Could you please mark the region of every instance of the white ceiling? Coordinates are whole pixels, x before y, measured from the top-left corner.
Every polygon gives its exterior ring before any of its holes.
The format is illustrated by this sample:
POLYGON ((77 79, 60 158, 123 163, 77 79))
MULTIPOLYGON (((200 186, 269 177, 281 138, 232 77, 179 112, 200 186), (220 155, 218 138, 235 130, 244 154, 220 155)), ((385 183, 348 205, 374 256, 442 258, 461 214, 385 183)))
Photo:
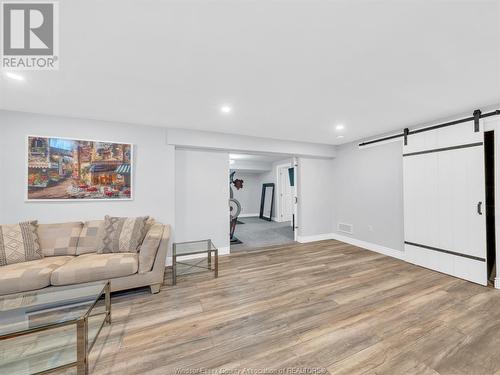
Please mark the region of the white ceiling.
POLYGON ((453 115, 500 102, 500 18, 499 1, 425 1, 421 0, 337 1, 273 1, 263 0, 247 1, 73 0, 60 2, 60 70, 53 72, 25 72, 25 83, 0 77, 0 108, 180 128, 186 128, 332 144, 341 143, 453 115), (345 124, 344 139, 338 139, 334 126, 339 123, 345 124), (218 109, 223 105, 232 106, 232 112, 223 116, 218 109))

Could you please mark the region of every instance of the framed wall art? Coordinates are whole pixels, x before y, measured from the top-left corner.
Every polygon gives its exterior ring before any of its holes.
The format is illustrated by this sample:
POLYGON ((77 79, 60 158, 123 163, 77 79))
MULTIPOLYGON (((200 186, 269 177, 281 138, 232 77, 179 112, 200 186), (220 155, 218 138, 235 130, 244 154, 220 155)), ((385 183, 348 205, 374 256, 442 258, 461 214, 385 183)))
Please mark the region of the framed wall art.
POLYGON ((39 136, 27 136, 26 199, 30 201, 79 200, 129 200, 133 198, 132 174, 133 170, 133 145, 124 143, 39 136))

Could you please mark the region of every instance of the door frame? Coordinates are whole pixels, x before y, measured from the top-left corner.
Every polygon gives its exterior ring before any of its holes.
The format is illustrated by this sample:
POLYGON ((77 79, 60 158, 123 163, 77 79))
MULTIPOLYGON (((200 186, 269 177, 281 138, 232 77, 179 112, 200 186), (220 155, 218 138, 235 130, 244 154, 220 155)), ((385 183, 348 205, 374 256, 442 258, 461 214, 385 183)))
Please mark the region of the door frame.
MULTIPOLYGON (((484 132, 489 131, 494 131, 494 147, 495 169, 495 196, 498 200, 500 196, 500 163, 499 159, 500 153, 500 119, 496 116, 486 119, 482 119, 483 123, 484 132)), ((496 269, 497 275, 495 278, 495 288, 500 289, 500 205, 496 201, 495 208, 495 216, 499 219, 496 223, 495 227, 496 245, 496 269)))
POLYGON ((294 242, 298 242, 299 217, 298 206, 298 184, 299 180, 298 169, 298 158, 294 156, 292 159, 292 165, 294 172, 294 183, 293 196, 292 209, 293 219, 292 221, 294 237, 294 242))
MULTIPOLYGON (((282 215, 282 210, 283 208, 281 203, 282 185, 280 175, 280 169, 285 168, 285 167, 292 168, 293 166, 293 161, 291 162, 285 163, 277 165, 276 166, 276 183, 278 199, 276 201, 276 208, 275 221, 277 222, 281 222, 285 221, 281 219, 282 215)), ((292 192, 292 216, 293 214, 293 199, 294 194, 292 192)), ((295 183, 296 185, 296 180, 295 183)))

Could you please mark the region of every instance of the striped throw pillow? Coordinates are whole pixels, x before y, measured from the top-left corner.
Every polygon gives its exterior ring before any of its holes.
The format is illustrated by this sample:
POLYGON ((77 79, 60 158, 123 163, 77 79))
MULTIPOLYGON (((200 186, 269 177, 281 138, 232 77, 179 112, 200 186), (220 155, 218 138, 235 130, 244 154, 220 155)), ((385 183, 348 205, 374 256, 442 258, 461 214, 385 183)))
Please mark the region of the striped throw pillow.
POLYGON ((37 221, 29 221, 11 225, 0 225, 0 266, 35 260, 43 258, 42 252, 37 233, 37 221))
POLYGON ((104 224, 100 229, 98 240, 97 253, 112 253, 137 252, 139 247, 144 239, 146 232, 145 234, 146 223, 149 217, 147 216, 134 218, 105 216, 104 224))

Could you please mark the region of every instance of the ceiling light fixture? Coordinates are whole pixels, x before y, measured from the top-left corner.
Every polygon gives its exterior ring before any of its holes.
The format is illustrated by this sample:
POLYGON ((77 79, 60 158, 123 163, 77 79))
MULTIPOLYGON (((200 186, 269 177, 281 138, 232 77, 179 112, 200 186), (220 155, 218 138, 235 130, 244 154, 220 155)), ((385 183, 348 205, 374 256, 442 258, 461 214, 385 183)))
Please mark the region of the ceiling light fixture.
POLYGON ((222 113, 227 114, 231 112, 232 110, 231 106, 225 105, 221 107, 220 110, 222 113))
POLYGON ((338 130, 342 130, 346 127, 342 124, 340 124, 336 126, 335 129, 338 130))
POLYGON ((5 75, 7 77, 14 80, 20 81, 24 81, 26 79, 23 76, 15 73, 10 72, 6 72, 5 75))

